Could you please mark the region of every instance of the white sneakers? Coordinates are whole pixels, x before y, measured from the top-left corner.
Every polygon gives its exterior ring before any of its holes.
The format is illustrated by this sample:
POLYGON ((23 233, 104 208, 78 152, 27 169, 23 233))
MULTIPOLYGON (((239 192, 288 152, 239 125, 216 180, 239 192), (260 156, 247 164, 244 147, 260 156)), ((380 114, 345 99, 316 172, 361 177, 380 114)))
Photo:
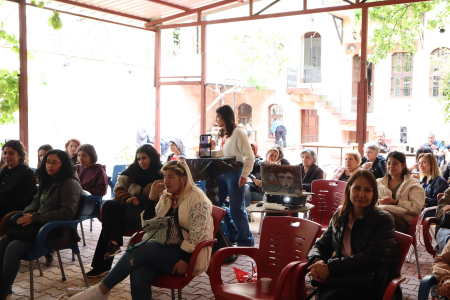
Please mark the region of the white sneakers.
POLYGON ((109 296, 109 292, 105 295, 103 295, 103 293, 100 287, 101 283, 99 283, 89 288, 85 291, 77 294, 71 297, 70 300, 107 300, 109 296))

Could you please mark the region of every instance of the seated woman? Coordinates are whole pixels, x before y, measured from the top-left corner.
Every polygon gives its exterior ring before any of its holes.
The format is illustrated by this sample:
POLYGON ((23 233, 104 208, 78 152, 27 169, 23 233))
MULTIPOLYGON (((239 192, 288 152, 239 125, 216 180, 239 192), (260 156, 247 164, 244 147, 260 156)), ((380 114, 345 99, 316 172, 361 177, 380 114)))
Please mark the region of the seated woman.
POLYGON ((10 140, 3 145, 1 157, 5 162, 5 166, 0 172, 0 220, 7 214, 14 211, 23 211, 31 202, 36 190, 36 180, 33 171, 26 165, 27 158, 27 154, 23 145, 20 141, 10 140))
POLYGON ((447 243, 444 247, 441 255, 437 255, 433 264, 432 273, 438 283, 438 289, 435 291, 442 296, 446 299, 450 299, 450 243, 447 243))
POLYGON ((260 165, 264 162, 263 158, 257 153, 258 149, 258 146, 256 142, 250 142, 251 147, 254 154, 254 163, 253 168, 250 174, 249 174, 247 183, 245 185, 244 203, 246 208, 251 205, 251 201, 262 201, 264 194, 261 189, 262 186, 261 177, 260 165))
POLYGON ((123 232, 131 230, 137 230, 141 228, 140 219, 140 214, 144 209, 148 199, 153 182, 162 178, 160 172, 162 166, 160 160, 160 156, 156 150, 149 144, 145 144, 137 149, 134 162, 123 172, 119 176, 114 190, 115 198, 110 201, 105 201, 102 207, 102 230, 96 248, 92 262, 92 269, 86 274, 90 278, 94 278, 102 276, 110 271, 113 261, 114 256, 121 252, 120 248, 123 244, 123 232))
POLYGON ((379 151, 379 147, 374 143, 367 143, 364 148, 365 156, 361 160, 360 167, 367 170, 371 171, 377 179, 385 177, 386 171, 386 161, 384 157, 380 155, 378 155, 379 151))
MULTIPOLYGON (((152 288, 151 283, 161 274, 175 274, 182 275, 186 274, 192 253, 197 245, 205 240, 213 238, 214 227, 211 215, 212 205, 210 201, 202 191, 194 183, 188 167, 183 161, 173 161, 165 164, 162 170, 164 177, 164 182, 158 180, 153 183, 145 210, 142 215, 142 226, 145 226, 154 217, 172 216, 179 225, 187 230, 182 230, 183 238, 182 245, 164 246, 154 241, 142 242, 136 245, 136 251, 126 252, 120 259, 108 275, 98 284, 81 293, 70 298, 74 300, 107 299, 112 288, 130 276, 131 297, 135 300, 152 299, 152 288)), ((208 267, 211 255, 211 247, 206 247, 201 250, 196 260, 193 275, 197 276, 206 271, 208 267)), ((144 236, 143 240, 148 239, 144 236)))
MULTIPOLYGON (((431 153, 427 153, 420 157, 419 162, 419 166, 421 178, 420 183, 425 191, 426 196, 424 208, 429 207, 437 206, 438 202, 437 198, 438 194, 443 193, 448 188, 448 184, 444 178, 440 176, 439 169, 436 158, 431 153)), ((430 217, 434 217, 436 212, 435 210, 430 210, 425 213, 424 218, 430 217)))
POLYGON ((361 169, 359 166, 361 162, 361 157, 358 151, 350 151, 345 154, 345 160, 344 167, 339 167, 341 168, 336 169, 333 175, 332 180, 338 180, 347 182, 347 181, 353 173, 354 172, 361 169))
POLYGON ((311 149, 306 149, 301 151, 300 155, 301 155, 302 162, 300 165, 302 169, 302 182, 303 190, 307 192, 311 192, 311 185, 312 181, 316 180, 323 179, 323 170, 316 164, 317 160, 317 155, 315 151, 311 149))
MULTIPOLYGON (((49 151, 53 150, 52 146, 48 144, 43 144, 45 145, 41 145, 38 149, 38 161, 36 171, 40 168, 42 161, 44 157, 49 151)), ((36 174, 37 176, 37 171, 36 174)))
POLYGON ((183 143, 181 139, 177 138, 175 138, 170 141, 169 140, 169 144, 170 150, 174 153, 169 154, 167 158, 167 162, 170 161, 180 159, 185 159, 185 148, 183 143))
POLYGON ((387 157, 387 174, 384 178, 377 179, 379 197, 378 204, 380 209, 390 212, 394 219, 395 223, 395 230, 403 233, 408 234, 410 229, 410 225, 414 217, 419 215, 425 202, 425 193, 422 187, 418 181, 410 176, 406 164, 406 156, 401 152, 395 151, 389 153, 387 157))
POLYGON ((106 167, 100 164, 97 164, 98 157, 94 147, 89 144, 83 144, 78 148, 77 155, 79 163, 76 165, 77 169, 78 176, 81 182, 81 185, 84 190, 95 196, 103 196, 107 193, 108 179, 107 175, 105 171, 106 167))
POLYGON ((67 141, 65 145, 66 152, 68 155, 73 165, 76 165, 77 163, 77 152, 78 148, 81 144, 81 143, 78 139, 72 138, 67 141))
MULTIPOLYGON (((382 299, 390 280, 399 276, 399 262, 397 245, 395 239, 395 225, 391 214, 376 207, 378 196, 377 183, 375 178, 371 172, 366 170, 358 170, 352 174, 348 181, 345 189, 343 207, 336 212, 324 234, 318 239, 308 255, 312 277, 319 286, 318 300, 339 299, 351 300, 356 299, 375 300, 382 299)), ((401 299, 401 292, 398 288, 395 299, 401 299)))
POLYGON ((277 162, 282 165, 290 165, 290 162, 285 158, 284 157, 284 149, 280 145, 276 144, 271 146, 272 149, 277 149, 278 151, 278 157, 277 162))
MULTIPOLYGON (((76 214, 82 193, 82 190, 78 178, 74 175, 73 166, 65 152, 60 150, 52 150, 47 153, 42 162, 41 166, 38 170, 38 176, 40 184, 38 193, 34 198, 32 203, 24 209, 24 216, 18 219, 17 223, 26 226, 37 224, 42 226, 48 222, 62 220, 72 220, 76 214)), ((0 264, 1 268, 0 287, 0 299, 6 299, 11 289, 11 287, 19 270, 22 255, 34 249, 34 244, 19 240, 13 240, 6 235, 0 237, 0 264)), ((78 242, 80 239, 76 231, 69 228, 57 228, 51 235, 52 247, 56 250, 65 248, 78 242)), ((33 176, 33 184, 35 184, 34 175, 33 176)))
POLYGON ((417 180, 420 180, 420 174, 418 162, 419 162, 420 157, 427 153, 432 153, 432 151, 430 149, 426 148, 419 148, 416 152, 415 159, 415 163, 413 166, 409 167, 408 168, 409 172, 410 172, 412 177, 417 180))

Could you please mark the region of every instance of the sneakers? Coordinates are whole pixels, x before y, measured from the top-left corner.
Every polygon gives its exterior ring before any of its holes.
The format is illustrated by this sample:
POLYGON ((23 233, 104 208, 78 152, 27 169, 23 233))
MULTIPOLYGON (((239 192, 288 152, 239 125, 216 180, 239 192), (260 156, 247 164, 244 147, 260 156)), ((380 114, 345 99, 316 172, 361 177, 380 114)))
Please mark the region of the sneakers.
POLYGON ((107 300, 109 296, 109 292, 105 295, 104 296, 100 286, 102 284, 100 283, 99 283, 95 285, 82 292, 79 293, 71 297, 70 300, 107 300))
POLYGON ((52 265, 51 264, 54 260, 54 252, 52 252, 46 255, 45 256, 45 260, 46 260, 45 264, 48 266, 52 265))
POLYGON ((86 276, 89 278, 95 278, 102 277, 109 273, 111 271, 109 270, 101 270, 93 268, 93 269, 86 273, 86 276))
POLYGON ((106 254, 104 256, 104 260, 108 260, 112 258, 116 255, 121 252, 120 246, 117 245, 112 243, 109 243, 106 254))

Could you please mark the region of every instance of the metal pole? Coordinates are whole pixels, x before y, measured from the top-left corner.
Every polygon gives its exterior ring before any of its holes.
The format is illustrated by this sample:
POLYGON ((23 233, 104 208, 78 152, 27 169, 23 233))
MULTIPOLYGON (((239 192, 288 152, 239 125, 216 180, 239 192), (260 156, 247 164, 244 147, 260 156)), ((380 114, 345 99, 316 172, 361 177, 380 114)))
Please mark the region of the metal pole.
POLYGON ((202 54, 201 61, 201 105, 200 109, 201 117, 201 134, 206 134, 206 86, 207 82, 206 78, 207 74, 207 50, 206 41, 207 29, 206 25, 201 25, 201 56, 202 54))
POLYGON ((161 67, 161 30, 157 30, 155 33, 155 86, 156 90, 155 103, 155 135, 154 146, 156 150, 160 153, 161 148, 160 145, 160 101, 161 95, 160 91, 161 87, 160 83, 161 67))
POLYGON ((20 139, 24 146, 29 153, 28 140, 29 142, 28 121, 28 91, 27 80, 28 76, 27 61, 27 34, 26 11, 26 0, 19 0, 19 44, 20 64, 19 87, 19 119, 20 135, 20 139))
POLYGON ((366 133, 367 129, 367 73, 367 45, 368 23, 368 8, 363 6, 362 11, 362 19, 361 42, 361 52, 360 75, 360 79, 358 88, 357 101, 357 129, 356 127, 357 134, 358 150, 362 156, 364 144, 368 138, 366 133))

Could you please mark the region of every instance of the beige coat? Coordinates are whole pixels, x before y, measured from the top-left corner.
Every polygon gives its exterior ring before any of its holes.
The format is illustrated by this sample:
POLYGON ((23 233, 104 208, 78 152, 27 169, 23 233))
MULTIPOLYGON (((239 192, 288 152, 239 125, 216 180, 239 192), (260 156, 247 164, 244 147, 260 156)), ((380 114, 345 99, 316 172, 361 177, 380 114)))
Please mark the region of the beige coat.
MULTIPOLYGON (((407 174, 408 175, 404 175, 404 179, 397 191, 396 196, 396 200, 399 200, 398 205, 379 205, 379 208, 389 212, 395 216, 402 217, 410 223, 411 223, 414 217, 419 215, 424 205, 426 196, 424 190, 418 181, 407 174)), ((393 198, 392 192, 388 187, 389 173, 382 178, 377 179, 379 198, 380 199, 386 196, 393 198)))
POLYGON ((432 269, 432 273, 435 277, 438 283, 445 279, 450 278, 450 243, 447 243, 441 255, 436 255, 434 263, 432 269))
POLYGON ((137 196, 139 195, 148 196, 150 193, 152 182, 143 188, 137 184, 132 182, 132 180, 130 177, 123 175, 119 175, 117 182, 114 188, 114 193, 115 195, 114 200, 122 202, 127 202, 125 201, 133 196, 137 196))
MULTIPOLYGON (((206 240, 213 238, 214 227, 213 220, 211 215, 212 211, 212 206, 211 202, 206 196, 202 190, 197 187, 193 187, 191 191, 186 194, 183 199, 181 199, 178 210, 179 225, 189 230, 189 232, 182 230, 184 240, 181 245, 181 249, 191 254, 195 249, 196 245, 206 240)), ((204 272, 208 269, 212 251, 211 247, 206 247, 201 250, 197 258, 194 270, 193 275, 197 276, 204 272)), ((172 206, 172 201, 170 198, 162 196, 155 209, 156 211, 156 217, 164 217, 172 206)), ((144 227, 149 220, 142 220, 143 212, 141 215, 142 226, 144 227)), ((143 240, 149 238, 144 235, 143 240)))

